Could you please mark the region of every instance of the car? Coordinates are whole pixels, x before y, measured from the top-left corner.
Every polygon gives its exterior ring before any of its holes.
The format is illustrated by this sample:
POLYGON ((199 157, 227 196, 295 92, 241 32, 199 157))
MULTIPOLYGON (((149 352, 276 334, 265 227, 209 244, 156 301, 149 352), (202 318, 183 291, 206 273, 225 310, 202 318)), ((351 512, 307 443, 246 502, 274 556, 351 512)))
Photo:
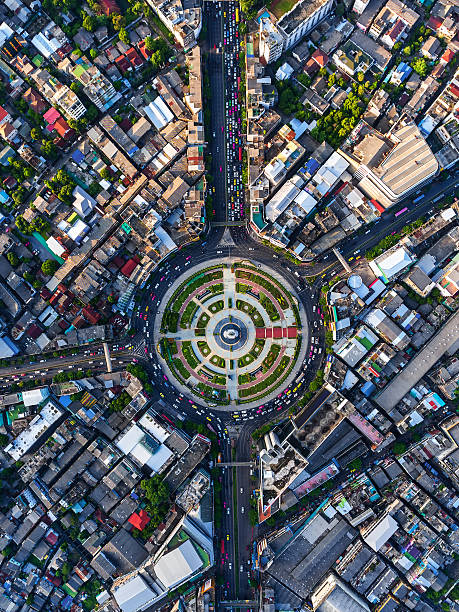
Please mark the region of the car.
POLYGON ((231 535, 227 534, 227 538, 226 538, 228 542, 230 540, 230 536, 231 535))
POLYGON ((241 509, 241 512, 243 515, 245 510, 243 506, 241 509))
POLYGON ((244 493, 243 492, 243 488, 241 486, 240 490, 240 494, 244 493))

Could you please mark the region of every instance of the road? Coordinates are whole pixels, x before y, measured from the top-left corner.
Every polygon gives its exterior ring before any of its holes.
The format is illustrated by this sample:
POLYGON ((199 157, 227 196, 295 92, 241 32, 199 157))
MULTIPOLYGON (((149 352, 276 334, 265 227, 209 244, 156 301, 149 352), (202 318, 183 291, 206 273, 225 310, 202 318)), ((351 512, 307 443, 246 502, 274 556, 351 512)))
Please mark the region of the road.
POLYGON ((208 52, 207 65, 211 91, 211 126, 212 138, 209 147, 212 158, 212 165, 214 213, 214 222, 225 222, 238 221, 244 217, 244 197, 242 183, 242 164, 239 153, 239 146, 242 154, 240 99, 240 69, 239 62, 240 42, 236 20, 236 10, 239 10, 238 3, 232 1, 218 2, 206 1, 203 6, 208 31, 207 48, 208 52))
MULTIPOLYGON (((251 456, 251 433, 255 428, 277 416, 285 415, 288 409, 295 405, 321 365, 325 354, 323 321, 316 308, 321 285, 343 269, 332 253, 328 252, 312 263, 296 266, 257 240, 246 227, 221 227, 212 225, 207 236, 175 253, 160 264, 143 291, 133 322, 136 333, 128 346, 112 347, 114 371, 122 369, 135 358, 146 368, 155 387, 151 400, 161 400, 165 410, 173 417, 180 414, 212 427, 219 436, 224 462, 249 461, 251 456), (158 304, 172 283, 192 266, 214 258, 235 257, 259 262, 275 271, 295 288, 321 352, 309 358, 309 350, 303 366, 305 375, 296 391, 286 387, 278 397, 260 407, 250 409, 242 416, 234 410, 224 411, 202 406, 197 399, 191 401, 174 388, 164 375, 153 342, 153 326, 158 304), (306 283, 305 277, 317 276, 312 286, 306 283)), ((237 2, 212 2, 206 0, 204 12, 207 28, 207 61, 211 90, 211 139, 209 146, 212 159, 214 222, 229 223, 243 218, 242 166, 239 160, 240 128, 239 85, 239 45, 235 15, 237 2)), ((253 595, 249 582, 252 533, 249 518, 252 483, 250 466, 222 467, 221 479, 225 506, 221 528, 216 533, 216 564, 223 577, 223 585, 218 588, 218 601, 251 599, 253 595), (223 556, 220 549, 222 539, 224 544, 223 556)), ((347 260, 373 247, 384 237, 428 213, 433 207, 432 201, 457 187, 457 176, 452 174, 445 182, 434 181, 427 187, 424 199, 416 205, 403 203, 384 213, 368 232, 346 237, 337 247, 347 260), (395 212, 407 204, 409 211, 396 219, 395 212)), ((59 371, 90 369, 95 373, 106 371, 102 348, 84 347, 75 355, 0 369, 0 388, 4 393, 14 383, 38 378, 45 384, 59 371)))

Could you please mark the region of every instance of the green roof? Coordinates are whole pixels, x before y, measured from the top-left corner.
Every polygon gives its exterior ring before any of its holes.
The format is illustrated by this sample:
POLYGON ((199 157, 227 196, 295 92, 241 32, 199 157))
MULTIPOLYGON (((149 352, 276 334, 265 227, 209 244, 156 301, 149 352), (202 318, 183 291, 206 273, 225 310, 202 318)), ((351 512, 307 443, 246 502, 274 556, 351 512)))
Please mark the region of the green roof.
POLYGON ((44 58, 39 54, 38 54, 32 59, 32 63, 37 67, 41 67, 44 61, 44 58))

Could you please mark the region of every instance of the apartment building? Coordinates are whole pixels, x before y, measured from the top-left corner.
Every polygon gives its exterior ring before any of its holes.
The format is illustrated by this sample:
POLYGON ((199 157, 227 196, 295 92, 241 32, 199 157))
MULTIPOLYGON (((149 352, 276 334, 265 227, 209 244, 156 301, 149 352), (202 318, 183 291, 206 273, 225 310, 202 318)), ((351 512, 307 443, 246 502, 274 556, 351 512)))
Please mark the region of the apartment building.
POLYGON ((264 58, 267 63, 275 62, 283 53, 295 45, 332 11, 333 0, 301 0, 295 4, 293 8, 276 21, 273 15, 268 18, 262 18, 260 21, 260 56, 264 58))

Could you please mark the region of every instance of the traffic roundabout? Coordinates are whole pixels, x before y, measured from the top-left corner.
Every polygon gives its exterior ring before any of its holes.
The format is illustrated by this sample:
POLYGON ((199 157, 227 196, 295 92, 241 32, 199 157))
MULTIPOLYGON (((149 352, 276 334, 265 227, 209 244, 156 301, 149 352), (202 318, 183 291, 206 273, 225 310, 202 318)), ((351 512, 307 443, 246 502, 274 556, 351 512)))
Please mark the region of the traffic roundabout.
POLYGON ((305 313, 292 287, 275 271, 262 264, 231 258, 208 261, 192 268, 177 278, 163 296, 155 317, 153 339, 158 359, 170 382, 177 390, 198 403, 228 410, 241 410, 254 407, 273 398, 294 379, 302 365, 308 341, 308 325, 305 313))

